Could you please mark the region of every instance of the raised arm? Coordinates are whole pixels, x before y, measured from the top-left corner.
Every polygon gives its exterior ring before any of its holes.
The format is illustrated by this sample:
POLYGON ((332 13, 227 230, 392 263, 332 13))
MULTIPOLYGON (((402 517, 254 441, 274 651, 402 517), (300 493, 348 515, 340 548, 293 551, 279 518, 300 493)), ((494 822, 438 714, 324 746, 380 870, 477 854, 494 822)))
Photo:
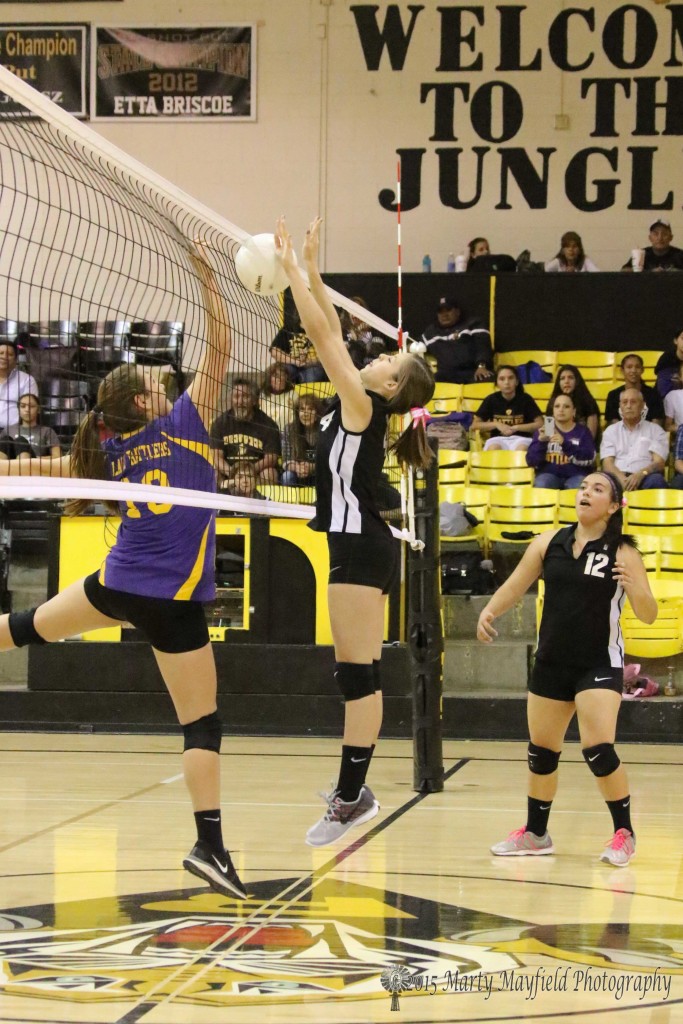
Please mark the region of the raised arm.
POLYGON ((365 391, 358 371, 352 361, 344 343, 338 317, 325 292, 317 265, 318 239, 320 219, 313 221, 308 231, 303 253, 312 288, 317 294, 309 291, 294 261, 292 240, 287 230, 284 218, 278 218, 276 230, 276 247, 289 281, 293 297, 306 333, 314 344, 321 363, 341 399, 343 424, 347 430, 362 431, 369 423, 372 412, 371 400, 365 391))
POLYGON ((203 351, 194 377, 188 392, 208 432, 214 419, 227 372, 231 345, 228 311, 214 272, 209 263, 207 251, 203 243, 197 240, 190 250, 190 258, 196 272, 203 298, 206 317, 206 334, 203 351))
POLYGON ((48 456, 26 459, 0 460, 0 476, 43 476, 68 477, 77 475, 72 470, 70 455, 61 455, 57 457, 48 456))

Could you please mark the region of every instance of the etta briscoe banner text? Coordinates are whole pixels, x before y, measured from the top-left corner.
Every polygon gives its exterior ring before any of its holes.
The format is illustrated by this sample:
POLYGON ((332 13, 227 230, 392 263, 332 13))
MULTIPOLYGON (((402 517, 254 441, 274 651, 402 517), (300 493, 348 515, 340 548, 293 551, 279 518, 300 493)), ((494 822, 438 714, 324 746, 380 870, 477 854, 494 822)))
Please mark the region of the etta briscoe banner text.
MULTIPOLYGON (((422 182, 437 177, 441 205, 458 210, 476 207, 483 199, 496 210, 511 210, 520 192, 529 209, 545 209, 560 190, 575 209, 593 213, 617 206, 628 210, 673 211, 683 203, 683 74, 683 2, 658 6, 647 3, 581 2, 563 5, 538 1, 534 3, 400 4, 351 4, 361 53, 356 75, 365 73, 391 90, 393 80, 406 96, 403 79, 415 86, 412 103, 395 123, 395 150, 401 160, 402 206, 404 212, 420 206, 422 182), (401 146, 401 126, 424 122, 424 145, 401 146)), ((395 189, 389 186, 378 194, 383 209, 395 212, 395 189)))
MULTIPOLYGON (((87 114, 87 79, 88 25, 70 25, 16 24, 0 26, 0 64, 74 116, 84 118, 87 114)), ((0 117, 19 116, 26 113, 23 107, 0 92, 0 117)))
POLYGON ((253 26, 240 25, 220 28, 97 28, 94 33, 93 90, 95 119, 110 119, 255 120, 255 30, 253 26))

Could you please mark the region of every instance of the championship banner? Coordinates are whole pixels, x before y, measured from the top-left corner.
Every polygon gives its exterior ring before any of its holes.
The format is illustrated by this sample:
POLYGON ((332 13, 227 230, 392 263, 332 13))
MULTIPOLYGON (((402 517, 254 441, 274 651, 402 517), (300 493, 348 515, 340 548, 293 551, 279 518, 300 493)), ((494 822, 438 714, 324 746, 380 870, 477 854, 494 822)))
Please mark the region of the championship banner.
POLYGON ((250 24, 218 28, 142 28, 98 27, 94 31, 93 86, 93 118, 98 119, 255 120, 255 29, 250 24))
MULTIPOLYGON (((0 25, 0 64, 77 118, 86 118, 88 109, 86 90, 87 84, 88 26, 67 24, 45 25, 32 23, 26 24, 0 25)), ((0 117, 20 116, 24 109, 0 91, 0 117)))

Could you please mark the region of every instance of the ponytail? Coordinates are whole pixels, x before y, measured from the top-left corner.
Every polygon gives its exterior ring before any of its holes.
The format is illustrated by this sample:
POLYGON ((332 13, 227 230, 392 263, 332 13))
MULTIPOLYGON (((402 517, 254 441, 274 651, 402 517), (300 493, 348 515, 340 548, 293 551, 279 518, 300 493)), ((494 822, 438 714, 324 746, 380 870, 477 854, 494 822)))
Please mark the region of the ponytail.
MULTIPOLYGON (((98 426, 99 411, 91 410, 81 422, 74 437, 70 451, 70 461, 73 475, 82 479, 107 479, 105 456, 100 444, 100 438, 98 426)), ((66 503, 67 515, 76 516, 84 514, 93 503, 93 499, 69 499, 66 503)), ((105 502, 106 506, 112 511, 118 511, 118 506, 114 503, 105 502)))
POLYGON ((427 363, 420 356, 411 354, 402 359, 398 379, 398 388, 388 404, 390 413, 404 415, 411 412, 411 422, 391 445, 390 450, 395 452, 400 465, 414 468, 425 469, 431 464, 434 455, 428 441, 426 427, 429 415, 423 407, 433 396, 435 385, 434 377, 427 363))

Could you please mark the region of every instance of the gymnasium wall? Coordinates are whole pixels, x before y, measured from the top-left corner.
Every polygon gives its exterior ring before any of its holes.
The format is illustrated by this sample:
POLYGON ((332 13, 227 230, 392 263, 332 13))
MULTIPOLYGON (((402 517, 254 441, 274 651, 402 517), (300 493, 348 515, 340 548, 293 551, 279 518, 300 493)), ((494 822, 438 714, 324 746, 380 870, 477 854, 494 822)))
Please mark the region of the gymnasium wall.
POLYGON ((7 5, 2 18, 47 23, 72 20, 127 27, 251 24, 257 25, 257 114, 254 122, 225 123, 135 120, 96 124, 102 134, 250 232, 268 230, 283 210, 298 237, 316 211, 325 217, 323 264, 329 272, 390 272, 396 264, 396 220, 393 208, 398 155, 403 165, 403 249, 405 270, 417 272, 427 251, 436 270, 445 270, 448 252, 458 252, 473 235, 486 234, 494 251, 516 254, 527 247, 536 261, 554 256, 563 230, 575 229, 583 236, 587 251, 602 270, 618 270, 634 246, 647 244, 648 225, 660 215, 671 220, 683 243, 682 201, 683 67, 683 4, 645 0, 621 5, 617 0, 543 0, 455 3, 354 3, 344 0, 123 0, 116 2, 7 5))

